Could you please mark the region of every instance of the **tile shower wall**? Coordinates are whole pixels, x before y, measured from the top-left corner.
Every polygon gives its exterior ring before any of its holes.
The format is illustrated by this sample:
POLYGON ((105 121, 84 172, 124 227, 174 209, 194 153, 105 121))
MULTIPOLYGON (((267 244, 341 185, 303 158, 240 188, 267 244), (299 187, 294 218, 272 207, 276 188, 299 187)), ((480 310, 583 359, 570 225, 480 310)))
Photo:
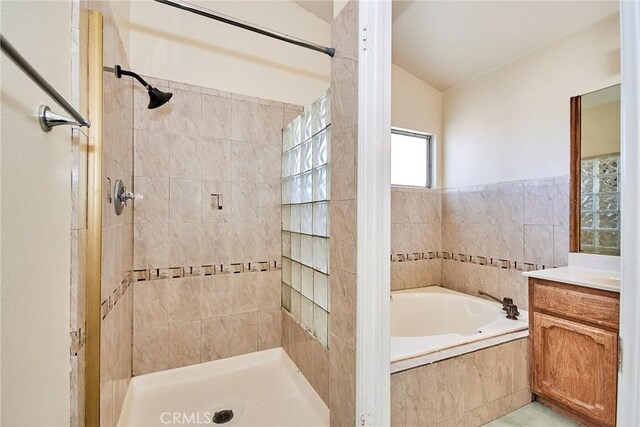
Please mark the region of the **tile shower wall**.
POLYGON ((391 290, 440 285, 476 296, 479 289, 496 294, 514 296, 517 305, 527 306, 526 280, 521 273, 525 270, 566 266, 569 248, 569 184, 567 176, 511 182, 455 189, 439 190, 393 187, 391 193, 392 222, 391 229, 391 290))
POLYGON ((531 402, 531 394, 529 389, 528 346, 528 339, 525 338, 391 375, 391 423, 392 427, 464 426, 473 427, 483 425, 531 402))
MULTIPOLYGON (((131 375, 132 321, 132 292, 128 286, 133 262, 133 228, 131 212, 118 218, 114 214, 108 198, 110 192, 107 177, 111 183, 115 177, 123 179, 129 186, 132 182, 133 162, 133 82, 116 82, 112 73, 104 73, 104 92, 103 181, 105 185, 102 236, 103 241, 101 293, 102 311, 101 331, 100 390, 101 425, 108 426, 116 424, 131 375)), ((72 332, 71 365, 71 426, 85 426, 85 339, 86 324, 85 301, 86 296, 87 204, 89 195, 87 191, 88 137, 83 129, 74 129, 72 135, 72 158, 71 181, 72 185, 71 246, 71 321, 70 328, 72 332)), ((127 59, 109 3, 105 1, 89 1, 82 0, 72 2, 72 104, 86 115, 87 95, 87 65, 84 57, 88 48, 86 20, 80 18, 90 10, 100 11, 104 17, 103 46, 105 64, 120 63, 126 66, 127 59)))
POLYGON ((508 182, 483 186, 444 190, 442 194, 442 251, 447 258, 442 260, 442 286, 474 295, 481 289, 492 294, 513 296, 515 303, 526 308, 528 304, 526 280, 522 275, 522 269, 552 268, 567 265, 569 242, 569 182, 567 176, 544 179, 508 182))
MULTIPOLYGON (((103 76, 104 101, 103 106, 104 129, 103 134, 103 202, 102 225, 101 321, 100 368, 100 410, 101 426, 116 426, 131 377, 133 292, 130 286, 133 263, 133 212, 130 205, 119 217, 115 213, 112 202, 113 184, 121 178, 127 188, 132 188, 133 178, 133 81, 129 79, 117 79, 112 72, 104 71, 103 76)), ((125 52, 108 4, 100 3, 104 18, 103 44, 105 64, 118 63, 128 68, 125 52)))
POLYGON ((324 346, 328 346, 329 298, 329 215, 330 183, 329 172, 331 137, 330 131, 331 113, 330 91, 327 92, 284 128, 282 163, 282 306, 308 331, 324 346))
POLYGON ((434 190, 404 187, 392 187, 391 194, 391 252, 393 261, 391 265, 391 290, 397 290, 436 285, 441 285, 441 274, 442 260, 436 256, 441 250, 442 244, 441 240, 442 196, 440 190, 434 190))
POLYGON ((142 88, 135 89, 135 192, 145 197, 135 201, 134 321, 133 374, 137 375, 281 346, 281 235, 281 161, 283 124, 299 114, 302 108, 269 100, 258 99, 170 81, 148 78, 149 83, 174 94, 170 102, 157 110, 147 110, 148 96, 142 88))
POLYGON ((332 23, 332 43, 336 50, 331 67, 332 119, 332 161, 330 166, 331 190, 330 220, 331 226, 330 253, 330 289, 329 294, 331 317, 329 328, 329 340, 330 354, 328 367, 330 422, 332 426, 355 426, 355 369, 357 264, 357 204, 358 190, 357 186, 358 162, 358 98, 359 18, 358 1, 350 0, 332 23))
POLYGON ((358 2, 350 0, 332 23, 332 43, 337 55, 332 59, 331 102, 331 161, 328 166, 331 179, 331 201, 329 207, 329 219, 331 231, 329 242, 329 301, 330 314, 328 349, 306 330, 283 308, 282 346, 329 408, 331 426, 355 426, 355 349, 356 273, 357 147, 358 142, 357 125, 358 103, 357 97, 358 77, 358 2))

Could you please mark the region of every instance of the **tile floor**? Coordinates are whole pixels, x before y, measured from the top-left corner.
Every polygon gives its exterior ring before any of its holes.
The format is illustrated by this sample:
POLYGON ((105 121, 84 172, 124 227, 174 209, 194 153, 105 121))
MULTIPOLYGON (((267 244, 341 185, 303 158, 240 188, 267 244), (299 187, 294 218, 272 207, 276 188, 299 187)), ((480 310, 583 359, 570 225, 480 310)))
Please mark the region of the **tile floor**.
POLYGON ((580 424, 548 408, 537 402, 533 402, 512 412, 486 425, 486 427, 516 427, 520 426, 529 427, 560 427, 579 426, 580 424))

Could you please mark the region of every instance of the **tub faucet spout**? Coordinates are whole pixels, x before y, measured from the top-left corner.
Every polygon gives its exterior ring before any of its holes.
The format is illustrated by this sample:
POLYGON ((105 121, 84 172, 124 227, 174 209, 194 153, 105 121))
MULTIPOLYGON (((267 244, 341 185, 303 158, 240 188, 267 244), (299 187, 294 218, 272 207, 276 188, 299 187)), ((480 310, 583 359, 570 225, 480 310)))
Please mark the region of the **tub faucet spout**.
POLYGON ((501 300, 494 296, 481 290, 478 291, 480 295, 485 296, 503 305, 503 309, 505 305, 508 302, 512 303, 513 302, 511 298, 506 298, 506 297, 502 300, 501 300), (506 300, 510 300, 511 301, 506 301, 506 300))
POLYGON ((508 319, 517 320, 517 316, 521 314, 518 311, 517 305, 513 304, 513 299, 509 297, 505 297, 501 300, 479 289, 479 294, 487 297, 494 300, 502 305, 508 319))

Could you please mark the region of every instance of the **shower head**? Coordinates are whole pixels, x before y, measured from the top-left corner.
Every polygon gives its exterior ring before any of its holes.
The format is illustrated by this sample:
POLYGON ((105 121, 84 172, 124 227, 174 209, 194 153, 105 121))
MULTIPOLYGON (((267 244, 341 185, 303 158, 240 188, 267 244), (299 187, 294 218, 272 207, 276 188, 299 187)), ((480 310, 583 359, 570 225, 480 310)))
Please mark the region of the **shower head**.
POLYGON ((153 109, 157 108, 161 106, 170 100, 173 94, 169 92, 164 92, 154 87, 149 87, 148 92, 150 99, 149 106, 148 104, 148 109, 153 109))
POLYGON ((148 106, 148 109, 154 109, 159 107, 163 105, 170 100, 173 94, 169 92, 164 92, 150 85, 141 77, 137 74, 131 71, 123 70, 120 65, 115 65, 114 72, 117 78, 121 78, 124 74, 125 75, 133 77, 141 83, 147 89, 150 99, 148 106))

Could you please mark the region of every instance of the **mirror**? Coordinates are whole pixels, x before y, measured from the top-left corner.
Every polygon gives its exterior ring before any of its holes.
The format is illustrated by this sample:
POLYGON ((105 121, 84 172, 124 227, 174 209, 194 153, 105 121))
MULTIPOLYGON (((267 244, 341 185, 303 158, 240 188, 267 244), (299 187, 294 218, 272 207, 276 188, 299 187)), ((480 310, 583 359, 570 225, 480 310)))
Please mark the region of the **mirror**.
POLYGON ((606 255, 620 255, 620 85, 616 85, 579 96, 571 98, 571 192, 570 251, 606 255))

